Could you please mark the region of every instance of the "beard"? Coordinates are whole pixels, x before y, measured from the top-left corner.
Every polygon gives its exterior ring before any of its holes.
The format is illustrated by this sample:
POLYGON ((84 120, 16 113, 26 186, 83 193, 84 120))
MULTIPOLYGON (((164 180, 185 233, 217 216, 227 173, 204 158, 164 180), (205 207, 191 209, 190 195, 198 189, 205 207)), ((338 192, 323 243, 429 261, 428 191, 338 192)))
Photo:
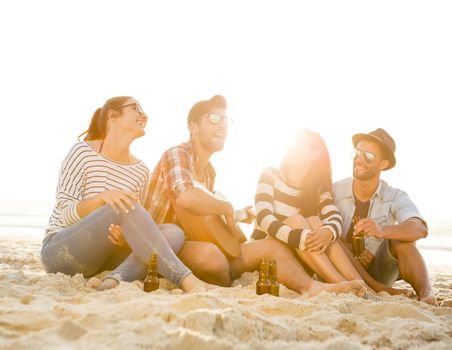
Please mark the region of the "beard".
POLYGON ((207 137, 203 136, 205 137, 200 137, 200 143, 203 149, 210 153, 212 153, 220 151, 224 148, 225 140, 226 139, 221 140, 214 137, 207 137))
POLYGON ((379 170, 375 165, 374 167, 368 166, 366 170, 358 170, 355 164, 354 163, 353 170, 353 176, 355 179, 362 180, 369 180, 371 179, 379 176, 379 170))

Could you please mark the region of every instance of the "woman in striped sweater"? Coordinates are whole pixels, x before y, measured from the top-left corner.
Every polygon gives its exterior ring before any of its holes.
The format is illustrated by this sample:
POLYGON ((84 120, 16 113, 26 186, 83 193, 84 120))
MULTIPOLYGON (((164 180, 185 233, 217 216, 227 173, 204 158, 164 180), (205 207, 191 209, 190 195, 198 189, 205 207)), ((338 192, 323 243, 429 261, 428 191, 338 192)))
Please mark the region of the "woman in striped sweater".
POLYGON ((363 280, 352 264, 343 249, 336 240, 342 233, 342 219, 334 203, 332 195, 332 185, 330 159, 326 146, 319 134, 306 130, 302 130, 297 132, 279 168, 265 168, 260 177, 255 198, 256 214, 255 229, 251 237, 255 239, 260 239, 271 236, 284 242, 293 248, 305 264, 325 281, 331 283, 336 283, 347 280, 363 280))
POLYGON ((84 141, 76 143, 71 149, 62 164, 57 189, 55 207, 51 215, 41 251, 41 258, 47 272, 55 273, 60 272, 70 275, 80 273, 87 277, 93 276, 105 270, 113 270, 103 282, 96 278, 90 279, 89 286, 101 289, 111 288, 117 285, 120 280, 130 281, 144 278, 148 261, 151 254, 157 254, 159 259, 159 273, 188 292, 198 285, 208 286, 194 276, 175 254, 182 247, 184 240, 184 233, 175 225, 157 226, 141 204, 145 198, 149 177, 149 171, 145 164, 129 153, 129 148, 132 141, 144 135, 147 118, 139 103, 131 97, 116 97, 107 101, 102 108, 96 109, 84 141))

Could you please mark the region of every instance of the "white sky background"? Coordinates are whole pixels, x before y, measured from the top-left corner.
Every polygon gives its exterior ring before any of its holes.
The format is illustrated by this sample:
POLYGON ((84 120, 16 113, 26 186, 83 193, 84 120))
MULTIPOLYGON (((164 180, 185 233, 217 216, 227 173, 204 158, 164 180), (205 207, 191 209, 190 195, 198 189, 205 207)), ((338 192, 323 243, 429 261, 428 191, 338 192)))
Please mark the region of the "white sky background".
POLYGON ((14 1, 0 2, 0 110, 2 170, 0 174, 0 200, 38 200, 53 205, 58 172, 61 162, 79 133, 85 130, 94 111, 112 96, 131 95, 138 99, 150 118, 146 136, 133 144, 133 154, 145 161, 151 171, 164 150, 187 139, 186 117, 193 103, 216 94, 223 94, 229 102, 228 114, 235 120, 224 151, 212 158, 218 174, 217 187, 238 206, 252 203, 257 180, 262 167, 279 164, 292 129, 304 127, 317 131, 325 138, 333 161, 333 179, 338 180, 351 174, 351 134, 384 127, 397 141, 397 166, 382 177, 390 183, 407 191, 427 218, 434 221, 451 222, 451 158, 450 123, 452 111, 452 4, 447 1, 309 1, 50 1, 14 1))

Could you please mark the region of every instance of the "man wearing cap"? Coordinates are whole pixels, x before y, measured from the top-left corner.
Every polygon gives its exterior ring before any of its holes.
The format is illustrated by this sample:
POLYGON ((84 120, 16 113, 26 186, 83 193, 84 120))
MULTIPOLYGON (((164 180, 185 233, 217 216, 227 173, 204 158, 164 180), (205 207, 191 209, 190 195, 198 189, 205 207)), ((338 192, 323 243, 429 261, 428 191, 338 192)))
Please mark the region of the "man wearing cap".
MULTIPOLYGON (((179 223, 175 210, 174 205, 198 216, 224 215, 231 231, 236 233, 237 227, 234 220, 234 209, 231 203, 213 194, 215 175, 214 169, 210 162, 211 155, 223 149, 228 130, 229 118, 225 115, 227 104, 223 96, 217 95, 208 100, 200 101, 191 108, 187 121, 191 139, 164 152, 151 177, 148 196, 145 204, 156 223, 179 223)), ((261 258, 275 259, 278 266, 278 280, 289 288, 310 296, 315 295, 324 290, 336 292, 354 292, 359 294, 363 292, 363 283, 359 281, 348 281, 336 284, 328 284, 312 280, 286 245, 274 239, 267 239, 240 244, 240 257, 228 260, 214 243, 195 241, 186 241, 179 255, 182 261, 200 278, 207 282, 227 286, 231 285, 231 280, 245 271, 253 271, 258 269, 261 258)))
POLYGON ((384 181, 380 179, 381 172, 393 168, 396 163, 395 153, 396 145, 392 137, 383 129, 379 128, 367 134, 363 133, 354 135, 352 139, 354 147, 353 177, 334 183, 333 188, 335 196, 336 204, 344 220, 344 232, 341 239, 349 249, 353 235, 364 232, 365 238, 365 256, 358 259, 359 263, 355 260, 355 264, 365 281, 371 276, 378 281, 388 286, 392 286, 395 281, 401 278, 410 284, 415 291, 419 300, 434 304, 436 300, 432 290, 426 266, 422 257, 416 246, 416 241, 427 236, 428 232, 427 225, 415 205, 404 191, 391 187, 384 181), (352 221, 355 216, 361 218, 354 227, 352 221))

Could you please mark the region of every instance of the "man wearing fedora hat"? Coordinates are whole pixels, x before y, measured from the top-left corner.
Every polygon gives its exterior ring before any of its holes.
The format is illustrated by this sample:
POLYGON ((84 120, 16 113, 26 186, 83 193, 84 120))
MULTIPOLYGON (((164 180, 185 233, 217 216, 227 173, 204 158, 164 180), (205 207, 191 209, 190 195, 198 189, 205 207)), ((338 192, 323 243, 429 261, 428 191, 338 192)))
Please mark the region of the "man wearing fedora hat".
MULTIPOLYGON (((164 152, 151 177, 148 196, 144 206, 148 209, 155 222, 181 224, 180 208, 198 217, 224 215, 231 232, 234 233, 237 229, 234 218, 234 209, 231 203, 215 195, 215 171, 210 161, 211 156, 223 149, 231 120, 226 116, 227 102, 223 96, 215 95, 211 99, 195 102, 188 115, 187 122, 190 138, 187 142, 174 146, 164 152)), ((311 297, 323 291, 342 293, 354 292, 359 295, 365 292, 362 280, 340 282, 336 284, 329 284, 314 280, 309 276, 288 247, 284 243, 272 238, 240 243, 239 257, 226 257, 217 245, 210 242, 187 240, 179 253, 180 259, 200 278, 208 282, 229 287, 233 278, 238 278, 244 271, 254 271, 260 267, 261 258, 274 259, 278 266, 278 281, 289 288, 311 297)))
POLYGON ((372 278, 390 287, 397 280, 401 278, 410 284, 415 291, 419 300, 434 304, 436 300, 430 283, 426 265, 414 242, 427 236, 428 232, 427 224, 405 191, 389 186, 385 181, 380 179, 381 172, 393 168, 396 163, 395 153, 396 145, 393 139, 384 129, 379 128, 371 132, 355 134, 352 138, 354 147, 353 160, 353 177, 342 180, 334 184, 334 192, 337 206, 344 220, 344 232, 341 239, 349 249, 353 235, 364 233, 365 237, 365 255, 357 260, 353 259, 358 270, 366 281, 372 278), (360 218, 356 225, 351 224, 354 217, 360 218))
MULTIPOLYGON (((241 236, 235 221, 235 214, 232 204, 214 193, 216 172, 210 161, 211 156, 223 149, 231 120, 226 115, 227 101, 222 95, 215 95, 211 99, 195 102, 188 115, 187 122, 190 138, 187 142, 172 147, 164 152, 150 179, 148 195, 144 204, 156 223, 168 223, 181 224, 180 215, 185 216, 187 212, 199 218, 217 215, 223 215, 230 230, 231 236, 241 236), (186 211, 184 215, 179 209, 186 211)), ((296 258, 288 246, 276 239, 270 238, 254 241, 242 242, 237 257, 226 257, 217 245, 209 241, 187 240, 177 256, 193 271, 197 277, 211 283, 223 286, 230 286, 233 278, 238 278, 244 271, 254 271, 259 269, 262 258, 275 260, 278 267, 278 281, 287 287, 307 296, 313 296, 325 291, 340 293, 352 292, 362 296, 366 291, 362 280, 345 281, 337 283, 325 283, 312 279, 296 258)), ((135 271, 135 275, 144 278, 145 270, 135 271)), ((122 230, 119 226, 116 230, 117 237, 122 237, 122 230)))

